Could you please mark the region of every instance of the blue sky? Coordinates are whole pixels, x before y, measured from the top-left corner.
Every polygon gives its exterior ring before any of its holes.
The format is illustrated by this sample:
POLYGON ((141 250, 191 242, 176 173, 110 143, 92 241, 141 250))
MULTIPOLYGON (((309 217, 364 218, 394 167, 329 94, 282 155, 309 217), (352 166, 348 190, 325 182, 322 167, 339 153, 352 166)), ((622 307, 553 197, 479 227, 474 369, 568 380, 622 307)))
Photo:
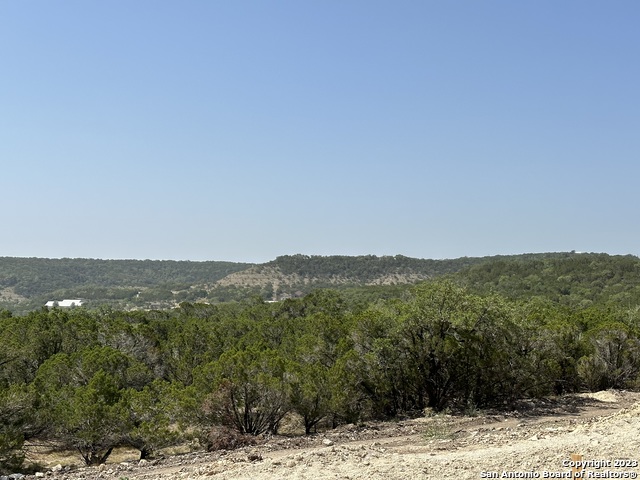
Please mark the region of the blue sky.
POLYGON ((640 3, 633 1, 244 1, 34 1, 0 0, 0 156, 3 202, 0 256, 267 261, 283 254, 373 254, 437 258, 570 250, 640 255, 640 190, 640 3))

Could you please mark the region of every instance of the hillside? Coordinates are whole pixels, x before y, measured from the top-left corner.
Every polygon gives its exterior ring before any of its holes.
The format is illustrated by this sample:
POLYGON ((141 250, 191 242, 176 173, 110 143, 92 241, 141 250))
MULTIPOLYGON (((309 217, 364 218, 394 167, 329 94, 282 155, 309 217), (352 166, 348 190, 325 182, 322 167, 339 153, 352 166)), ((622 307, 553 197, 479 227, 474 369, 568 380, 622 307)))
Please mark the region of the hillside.
POLYGON ((617 304, 630 306, 640 304, 640 258, 631 255, 615 256, 604 254, 569 254, 563 257, 530 258, 522 257, 496 258, 491 261, 475 265, 459 274, 458 280, 474 291, 482 295, 496 293, 512 299, 527 299, 535 297, 545 298, 560 304, 581 307, 586 307, 596 303, 612 302, 617 304))
POLYGON ((355 295, 367 298, 397 296, 408 286, 419 282, 446 276, 482 295, 496 293, 512 299, 544 298, 560 304, 585 307, 595 303, 611 301, 634 305, 640 303, 640 258, 630 255, 612 255, 597 253, 558 252, 550 253, 481 257, 465 257, 447 260, 418 259, 401 256, 378 257, 374 256, 309 256, 303 255, 283 256, 264 264, 258 265, 233 273, 206 287, 209 299, 215 301, 245 298, 250 295, 260 296, 268 301, 303 296, 318 288, 348 290, 355 295))
POLYGON ((228 275, 209 287, 209 295, 214 298, 218 295, 229 295, 232 291, 236 295, 246 296, 248 294, 259 295, 268 300, 277 300, 301 296, 319 288, 329 288, 340 289, 370 286, 410 285, 447 274, 458 272, 470 266, 485 262, 487 258, 472 258, 466 257, 450 260, 440 260, 418 259, 402 256, 322 256, 293 255, 279 257, 272 261, 259 265, 255 265, 244 270, 228 275))
POLYGON ((640 303, 640 260, 634 256, 616 256, 567 252, 484 257, 466 257, 442 260, 419 259, 402 256, 325 256, 287 255, 263 264, 208 261, 204 262, 178 261, 70 259, 52 259, 0 257, 0 307, 19 313, 39 308, 47 301, 68 298, 82 298, 90 308, 105 305, 123 309, 154 309, 171 308, 182 302, 218 303, 259 297, 265 300, 279 300, 304 296, 320 288, 338 289, 369 300, 376 297, 384 298, 401 295, 405 286, 440 277, 447 276, 481 294, 496 293, 515 299, 541 297, 565 305, 586 306, 611 300, 634 305, 640 303))
POLYGON ((408 285, 439 276, 456 272, 482 262, 487 258, 463 258, 451 260, 428 260, 397 256, 315 256, 293 255, 279 257, 273 261, 258 265, 248 263, 132 260, 60 259, 21 258, 0 257, 0 308, 21 312, 41 307, 46 301, 67 298, 82 298, 91 306, 107 304, 119 308, 168 308, 185 301, 214 303, 243 300, 256 296, 269 300, 277 300, 305 295, 319 288, 346 288, 379 285, 408 285))
POLYGON ((47 300, 60 300, 64 298, 80 298, 89 300, 91 304, 109 304, 119 306, 149 305, 155 302, 175 300, 192 300, 202 296, 191 287, 215 281, 237 271, 247 268, 251 264, 216 261, 199 262, 185 261, 123 260, 19 258, 13 257, 0 257, 0 308, 22 311, 41 307, 47 300), (177 296, 173 292, 181 292, 177 296))

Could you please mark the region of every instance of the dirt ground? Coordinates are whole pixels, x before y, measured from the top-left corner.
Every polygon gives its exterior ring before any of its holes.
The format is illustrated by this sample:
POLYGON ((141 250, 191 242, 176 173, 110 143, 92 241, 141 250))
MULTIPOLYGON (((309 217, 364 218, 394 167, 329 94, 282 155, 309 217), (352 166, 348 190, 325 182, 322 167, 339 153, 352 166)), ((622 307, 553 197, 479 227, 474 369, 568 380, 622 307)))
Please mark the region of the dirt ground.
POLYGON ((115 457, 117 462, 90 468, 55 468, 46 472, 48 478, 69 480, 104 479, 132 480, 187 479, 249 479, 253 480, 274 479, 439 479, 520 478, 571 478, 571 454, 577 454, 590 463, 577 478, 636 478, 640 470, 640 392, 605 391, 543 400, 522 401, 513 412, 478 412, 473 416, 456 416, 442 415, 402 421, 343 426, 335 430, 307 437, 272 437, 260 445, 229 452, 195 453, 172 456, 147 462, 115 457))

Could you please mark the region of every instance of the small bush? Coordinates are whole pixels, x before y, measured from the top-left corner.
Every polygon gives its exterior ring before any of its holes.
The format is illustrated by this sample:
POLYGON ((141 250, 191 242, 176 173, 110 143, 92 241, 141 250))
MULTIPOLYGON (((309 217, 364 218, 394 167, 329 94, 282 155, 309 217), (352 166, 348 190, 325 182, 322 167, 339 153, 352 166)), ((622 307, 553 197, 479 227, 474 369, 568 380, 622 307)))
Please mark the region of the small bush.
POLYGON ((207 451, 228 450, 232 450, 256 444, 256 439, 254 436, 242 434, 235 430, 227 427, 215 427, 210 430, 204 442, 207 451))
POLYGON ((451 439, 453 435, 451 428, 443 418, 437 417, 433 417, 431 421, 427 424, 423 432, 423 437, 427 440, 440 440, 451 439))

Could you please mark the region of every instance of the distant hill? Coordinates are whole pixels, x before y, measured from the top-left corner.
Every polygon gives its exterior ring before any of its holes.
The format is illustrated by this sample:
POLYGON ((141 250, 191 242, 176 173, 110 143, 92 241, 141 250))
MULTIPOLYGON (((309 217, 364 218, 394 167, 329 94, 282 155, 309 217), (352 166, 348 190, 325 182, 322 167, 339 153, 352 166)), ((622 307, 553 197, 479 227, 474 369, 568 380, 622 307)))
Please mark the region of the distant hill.
POLYGON ((289 255, 259 265, 246 263, 132 260, 55 259, 0 257, 0 307, 21 312, 40 307, 50 300, 58 301, 65 298, 84 299, 87 306, 108 305, 120 308, 168 308, 182 302, 215 302, 238 301, 257 296, 267 300, 278 300, 305 295, 318 288, 348 288, 370 286, 407 285, 455 272, 487 260, 480 258, 462 258, 451 260, 427 260, 398 256, 323 256, 289 255))
POLYGON ((354 287, 400 285, 413 284, 443 275, 453 273, 486 260, 466 257, 452 260, 435 260, 417 259, 399 255, 378 257, 373 255, 359 256, 323 256, 289 255, 279 257, 267 263, 253 266, 225 277, 209 287, 210 295, 221 300, 235 296, 240 292, 250 292, 270 300, 278 300, 304 295, 317 288, 334 288, 341 289, 354 287))
POLYGON ((560 304, 585 307, 595 303, 613 302, 621 305, 632 306, 640 305, 640 259, 632 255, 613 255, 590 253, 572 253, 558 256, 536 257, 522 256, 495 258, 491 261, 475 265, 457 275, 456 279, 471 289, 481 294, 496 293, 515 299, 525 299, 535 297, 545 298, 560 304))
POLYGON ((57 259, 0 257, 0 308, 22 311, 40 307, 48 300, 61 300, 65 298, 80 298, 88 300, 88 305, 109 304, 121 307, 148 306, 156 303, 173 302, 177 291, 181 301, 200 298, 202 292, 194 292, 192 286, 214 282, 232 273, 248 268, 252 264, 215 261, 198 262, 186 261, 126 260, 76 259, 67 258, 57 259))
POLYGON ((542 297, 559 303, 584 306, 610 300, 640 305, 640 259, 632 255, 622 256, 560 252, 437 260, 419 259, 402 256, 325 256, 287 255, 263 264, 224 262, 20 258, 0 257, 0 307, 19 313, 42 307, 48 300, 83 299, 89 308, 105 305, 123 309, 139 308, 150 309, 171 308, 182 302, 206 302, 213 303, 245 300, 256 296, 265 300, 281 300, 305 295, 319 288, 339 289, 367 299, 400 295, 405 286, 444 276, 451 278, 474 291, 484 294, 494 292, 515 299, 542 297))

